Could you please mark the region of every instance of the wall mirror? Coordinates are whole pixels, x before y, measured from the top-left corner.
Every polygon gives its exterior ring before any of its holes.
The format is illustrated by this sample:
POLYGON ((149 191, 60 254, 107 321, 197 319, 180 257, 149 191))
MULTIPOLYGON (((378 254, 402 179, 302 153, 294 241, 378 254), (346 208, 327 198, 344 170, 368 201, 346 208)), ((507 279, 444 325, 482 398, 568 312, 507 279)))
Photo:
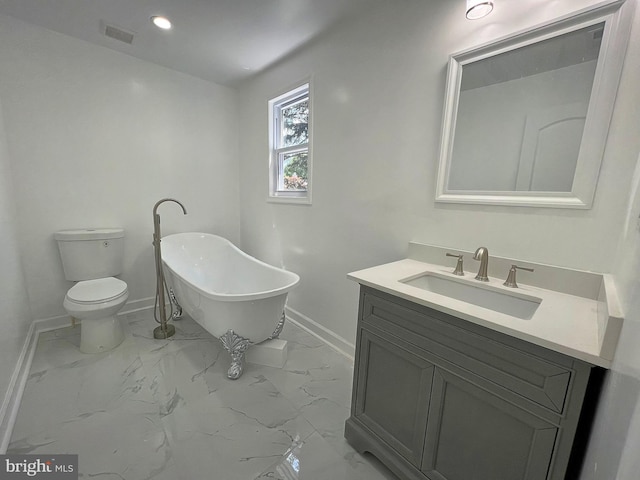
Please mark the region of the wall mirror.
POLYGON ((590 208, 593 200, 629 33, 621 10, 625 3, 617 0, 499 40, 451 56, 449 64, 436 198, 440 202, 572 208, 590 208))

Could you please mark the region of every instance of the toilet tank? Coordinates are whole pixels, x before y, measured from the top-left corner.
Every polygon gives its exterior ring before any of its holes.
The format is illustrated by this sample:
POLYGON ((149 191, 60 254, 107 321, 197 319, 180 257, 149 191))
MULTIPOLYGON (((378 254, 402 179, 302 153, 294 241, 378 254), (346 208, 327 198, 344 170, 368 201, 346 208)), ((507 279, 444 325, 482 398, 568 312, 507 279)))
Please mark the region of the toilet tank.
POLYGON ((89 280, 119 275, 123 271, 124 248, 124 230, 119 228, 98 228, 94 229, 83 229, 65 230, 54 233, 54 237, 58 244, 66 279, 73 281, 89 280))

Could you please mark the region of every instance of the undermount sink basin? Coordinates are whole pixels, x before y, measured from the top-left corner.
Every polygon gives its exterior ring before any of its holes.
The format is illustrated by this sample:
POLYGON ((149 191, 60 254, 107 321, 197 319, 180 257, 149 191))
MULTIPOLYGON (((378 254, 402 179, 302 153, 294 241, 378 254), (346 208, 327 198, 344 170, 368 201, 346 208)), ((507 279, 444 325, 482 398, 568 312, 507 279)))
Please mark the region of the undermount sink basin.
POLYGON ((469 281, 450 278, 433 273, 428 273, 399 281, 403 283, 431 292, 484 308, 525 320, 531 319, 542 300, 540 298, 517 292, 509 293, 489 285, 478 282, 477 286, 469 281))

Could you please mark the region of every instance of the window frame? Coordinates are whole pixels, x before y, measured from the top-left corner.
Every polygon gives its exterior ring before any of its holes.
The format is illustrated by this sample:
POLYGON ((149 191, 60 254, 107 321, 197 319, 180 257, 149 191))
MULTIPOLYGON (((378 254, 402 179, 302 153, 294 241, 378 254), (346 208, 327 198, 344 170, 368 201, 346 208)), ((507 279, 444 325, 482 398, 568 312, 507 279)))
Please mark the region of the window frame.
POLYGON ((312 94, 312 85, 310 79, 305 79, 292 88, 268 101, 269 127, 269 193, 268 202, 285 203, 311 204, 312 170, 312 117, 313 113, 312 94), (281 111, 285 108, 306 97, 308 99, 309 109, 307 143, 281 147, 280 142, 282 137, 281 130, 281 111), (307 190, 286 190, 282 188, 283 176, 283 159, 285 155, 307 151, 307 190))

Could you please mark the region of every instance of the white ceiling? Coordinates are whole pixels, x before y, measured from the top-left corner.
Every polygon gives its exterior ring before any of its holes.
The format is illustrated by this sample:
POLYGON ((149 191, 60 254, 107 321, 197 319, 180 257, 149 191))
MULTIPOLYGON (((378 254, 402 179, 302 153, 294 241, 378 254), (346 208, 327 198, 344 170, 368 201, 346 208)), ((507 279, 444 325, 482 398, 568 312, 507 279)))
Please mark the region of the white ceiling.
POLYGON ((0 0, 0 13, 93 43, 224 85, 231 85, 260 71, 326 31, 337 23, 355 16, 360 11, 372 6, 377 0, 0 0), (134 42, 130 45, 103 35, 105 23, 135 34, 134 42), (152 15, 164 15, 172 20, 174 27, 169 31, 162 31, 149 22, 152 15))

